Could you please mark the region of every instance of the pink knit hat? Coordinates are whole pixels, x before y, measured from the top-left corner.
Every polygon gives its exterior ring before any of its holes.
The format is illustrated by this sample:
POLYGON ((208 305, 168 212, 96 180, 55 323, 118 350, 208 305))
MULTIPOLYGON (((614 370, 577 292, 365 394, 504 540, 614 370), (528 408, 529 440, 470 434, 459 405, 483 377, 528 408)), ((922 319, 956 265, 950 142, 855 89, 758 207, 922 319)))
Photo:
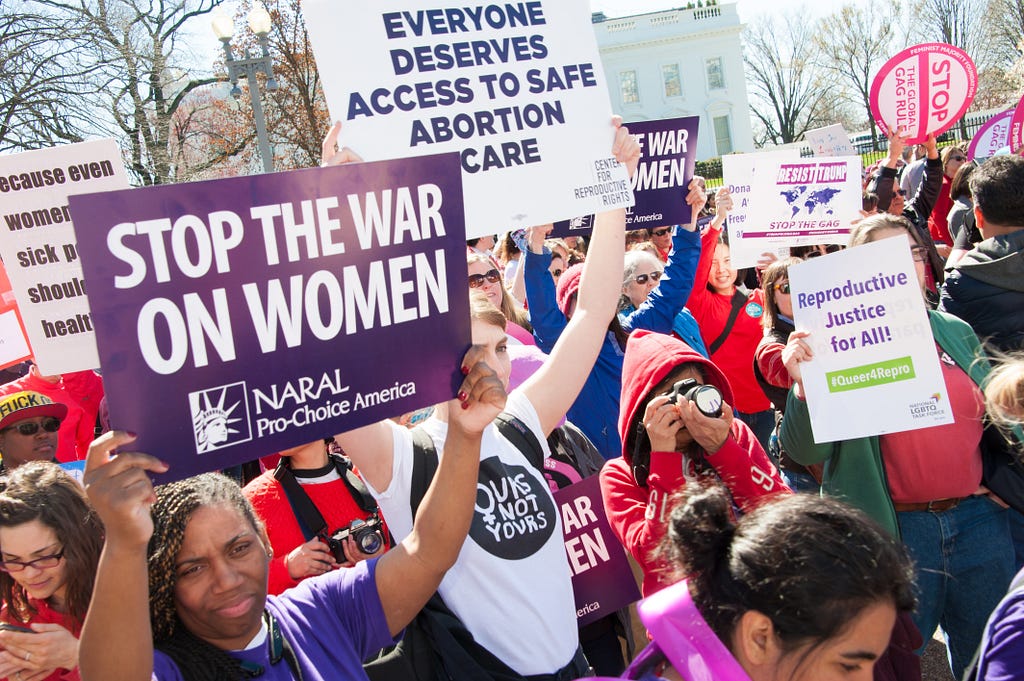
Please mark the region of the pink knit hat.
POLYGON ((569 302, 578 291, 583 267, 583 263, 578 263, 565 270, 560 277, 556 289, 556 298, 559 309, 565 314, 568 307, 569 302))

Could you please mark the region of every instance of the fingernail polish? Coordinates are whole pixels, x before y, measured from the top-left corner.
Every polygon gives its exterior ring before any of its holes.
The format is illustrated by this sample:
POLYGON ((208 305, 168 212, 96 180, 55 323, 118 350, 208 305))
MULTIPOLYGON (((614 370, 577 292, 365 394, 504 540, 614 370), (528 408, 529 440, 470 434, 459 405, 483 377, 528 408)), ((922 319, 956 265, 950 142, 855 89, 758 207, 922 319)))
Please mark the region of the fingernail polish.
POLYGON ((468 401, 463 401, 461 404, 462 409, 464 410, 468 409, 469 405, 468 401))
POLYGON ((457 399, 461 401, 461 402, 465 402, 466 401, 468 396, 467 395, 464 391, 460 391, 457 396, 457 399))
POLYGON ((464 366, 461 367, 461 371, 464 375, 468 375, 469 371, 470 371, 469 368, 470 367, 464 366))
POLYGON ((137 437, 137 433, 136 433, 133 431, 126 431, 126 434, 129 436, 134 438, 137 437))

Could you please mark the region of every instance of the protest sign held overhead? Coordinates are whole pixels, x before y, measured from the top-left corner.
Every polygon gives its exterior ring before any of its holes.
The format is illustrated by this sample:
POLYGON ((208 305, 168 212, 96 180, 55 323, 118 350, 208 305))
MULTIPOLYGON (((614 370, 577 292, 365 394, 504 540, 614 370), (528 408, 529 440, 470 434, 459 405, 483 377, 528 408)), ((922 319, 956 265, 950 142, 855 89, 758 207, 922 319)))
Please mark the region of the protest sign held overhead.
POLYGON ((117 145, 113 140, 99 140, 0 157, 0 211, 3 215, 3 227, 0 231, 0 256, 5 264, 35 360, 43 374, 57 374, 97 368, 99 364, 95 338, 68 198, 72 194, 128 188, 128 181, 117 145))
POLYGON ((805 340, 815 353, 813 359, 800 364, 815 443, 823 443, 923 428, 953 422, 952 412, 907 236, 881 240, 803 262, 788 269, 796 329, 811 332, 805 340), (836 414, 856 414, 857 418, 836 418, 836 414))
POLYGON ((991 157, 998 151, 1010 145, 1011 122, 1014 117, 1015 111, 1011 109, 995 115, 984 124, 973 137, 967 151, 968 160, 984 160, 991 157))
POLYGON ((560 510, 566 551, 570 566, 579 627, 583 626, 615 612, 640 598, 640 593, 623 548, 608 523, 602 498, 599 476, 593 475, 555 492, 554 496, 560 510))
POLYGON ((952 127, 965 113, 974 99, 978 85, 977 70, 969 55, 959 48, 943 43, 926 43, 905 49, 887 61, 873 79, 870 95, 871 111, 882 132, 904 128, 908 136, 907 144, 923 143, 930 132, 938 135, 952 127))
POLYGON ((1013 110, 1010 124, 1009 139, 1008 143, 1012 153, 1019 153, 1024 146, 1024 96, 1013 110))
POLYGON ((861 163, 858 157, 828 157, 809 159, 781 159, 777 156, 762 154, 723 157, 723 168, 728 185, 737 189, 733 193, 734 211, 728 219, 732 264, 737 267, 751 266, 761 253, 800 245, 845 243, 852 221, 858 218, 861 205, 861 163))
MULTIPOLYGON (((640 145, 641 153, 637 171, 631 179, 635 200, 634 206, 627 210, 626 230, 652 228, 664 225, 687 224, 691 221, 691 210, 685 199, 694 172, 699 116, 627 123, 627 128, 640 145)), ((559 237, 589 234, 592 228, 593 215, 555 222, 552 236, 559 237)))
POLYGON ((25 361, 31 357, 31 350, 25 330, 19 314, 16 300, 4 265, 0 262, 0 369, 25 361))
POLYGON ((609 98, 586 0, 543 0, 473 5, 460 0, 438 0, 427 4, 405 0, 346 4, 343 12, 331 0, 303 0, 303 10, 332 117, 343 122, 342 134, 363 157, 374 160, 458 151, 464 175, 467 236, 472 237, 633 205, 627 171, 606 152, 614 135, 609 98))
POLYGON ((848 135, 842 125, 835 124, 820 128, 809 130, 805 133, 805 139, 816 157, 849 156, 858 154, 851 143, 848 135))
POLYGON ((113 426, 139 433, 137 447, 170 462, 174 479, 225 467, 451 398, 462 378, 457 369, 470 339, 460 169, 456 153, 399 161, 358 164, 81 196, 72 199, 113 426))

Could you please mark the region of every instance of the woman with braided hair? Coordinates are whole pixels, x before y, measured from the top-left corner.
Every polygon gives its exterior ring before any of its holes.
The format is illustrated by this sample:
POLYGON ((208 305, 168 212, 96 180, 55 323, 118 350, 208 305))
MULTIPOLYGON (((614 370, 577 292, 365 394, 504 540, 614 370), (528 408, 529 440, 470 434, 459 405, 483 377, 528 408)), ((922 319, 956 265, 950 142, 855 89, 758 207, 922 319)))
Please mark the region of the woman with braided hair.
POLYGON ((103 529, 99 519, 87 503, 80 485, 54 462, 28 462, 7 474, 0 488, 0 594, 4 604, 0 614, 1 622, 32 631, 0 630, 0 678, 16 681, 78 681, 78 637, 92 595, 93 581, 102 544, 103 529))
POLYGON ((123 430, 106 433, 92 444, 87 458, 85 480, 88 495, 108 530, 98 569, 92 606, 85 620, 81 642, 81 675, 87 681, 218 681, 261 676, 268 680, 366 679, 360 662, 392 641, 434 593, 447 569, 454 563, 467 534, 473 513, 482 432, 505 406, 506 394, 499 377, 483 360, 486 351, 474 345, 463 359, 465 377, 457 400, 450 402, 450 432, 436 473, 417 513, 411 534, 386 554, 343 570, 307 579, 281 596, 266 596, 271 549, 264 527, 236 485, 228 479, 212 473, 153 488, 148 472, 165 473, 169 466, 146 454, 118 452, 136 438, 123 430))

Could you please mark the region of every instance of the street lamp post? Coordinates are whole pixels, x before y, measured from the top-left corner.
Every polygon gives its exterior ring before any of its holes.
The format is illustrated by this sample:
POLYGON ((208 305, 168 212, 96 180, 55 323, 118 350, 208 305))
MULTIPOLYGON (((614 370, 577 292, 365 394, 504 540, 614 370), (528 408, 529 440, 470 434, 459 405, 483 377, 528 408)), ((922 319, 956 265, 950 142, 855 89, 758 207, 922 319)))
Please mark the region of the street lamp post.
POLYGON ((278 87, 274 78, 272 62, 268 47, 268 37, 271 27, 271 17, 261 3, 255 3, 247 18, 250 29, 256 35, 262 52, 261 56, 253 57, 246 47, 244 59, 235 59, 230 42, 234 34, 234 20, 224 9, 220 8, 213 13, 212 27, 215 34, 222 43, 225 55, 228 76, 232 85, 231 95, 237 99, 241 96, 241 90, 238 85, 238 79, 242 76, 246 77, 249 84, 249 91, 256 127, 258 146, 262 161, 264 172, 273 172, 273 157, 271 152, 256 74, 261 71, 267 75, 266 89, 272 93, 278 87))

